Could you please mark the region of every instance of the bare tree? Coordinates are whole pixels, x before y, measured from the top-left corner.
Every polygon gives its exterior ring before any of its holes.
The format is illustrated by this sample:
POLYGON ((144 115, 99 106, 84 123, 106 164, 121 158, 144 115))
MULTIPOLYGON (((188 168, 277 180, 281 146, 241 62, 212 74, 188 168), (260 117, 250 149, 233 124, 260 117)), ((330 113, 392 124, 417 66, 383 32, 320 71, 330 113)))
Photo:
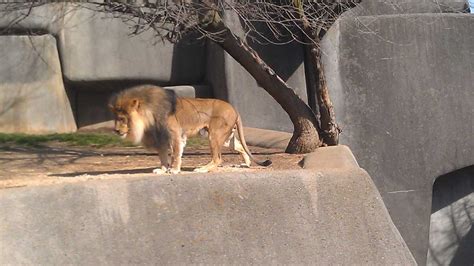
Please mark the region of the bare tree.
MULTIPOLYGON (((145 1, 104 1, 89 1, 83 8, 91 8, 97 11, 109 13, 121 18, 131 26, 134 35, 144 31, 153 30, 158 38, 175 43, 188 33, 199 33, 198 38, 207 38, 220 46, 247 70, 255 79, 282 107, 288 114, 294 126, 294 133, 285 152, 292 153, 305 153, 310 152, 323 145, 337 145, 340 130, 336 123, 333 110, 320 61, 319 41, 321 37, 340 14, 346 9, 354 5, 357 0, 315 0, 311 1, 297 0, 290 1, 254 0, 225 0, 171 1, 167 0, 145 1), (269 66, 265 62, 251 46, 230 30, 222 16, 230 13, 236 14, 243 21, 247 36, 258 42, 280 44, 290 41, 297 41, 307 46, 312 61, 315 87, 317 106, 313 109, 301 99, 289 85, 269 66), (256 25, 263 23, 272 35, 262 32, 256 25)), ((8 2, 4 7, 29 10, 48 1, 8 2)), ((81 1, 74 4, 81 5, 81 1)))

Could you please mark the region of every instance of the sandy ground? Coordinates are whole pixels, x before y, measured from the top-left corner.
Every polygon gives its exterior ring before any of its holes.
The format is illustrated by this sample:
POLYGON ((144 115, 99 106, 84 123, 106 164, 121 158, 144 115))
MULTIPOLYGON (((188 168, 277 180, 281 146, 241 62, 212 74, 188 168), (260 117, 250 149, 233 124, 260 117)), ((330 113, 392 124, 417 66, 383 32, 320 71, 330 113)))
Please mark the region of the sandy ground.
MULTIPOLYGON (((139 147, 126 148, 121 147, 96 148, 71 146, 61 143, 49 143, 43 146, 36 148, 11 145, 5 146, 0 146, 0 188, 5 188, 35 185, 43 185, 68 182, 80 182, 95 179, 105 179, 129 177, 139 177, 147 175, 153 176, 152 170, 158 167, 159 160, 156 154, 139 147)), ((237 153, 227 148, 223 148, 223 165, 215 171, 217 172, 244 171, 267 171, 287 169, 299 169, 298 163, 304 156, 286 154, 279 150, 254 147, 249 148, 258 159, 271 159, 274 163, 268 167, 261 167, 255 164, 248 168, 239 166, 243 161, 237 153)), ((210 161, 209 151, 207 147, 193 147, 184 149, 182 174, 193 174, 194 168, 204 165, 210 161)))

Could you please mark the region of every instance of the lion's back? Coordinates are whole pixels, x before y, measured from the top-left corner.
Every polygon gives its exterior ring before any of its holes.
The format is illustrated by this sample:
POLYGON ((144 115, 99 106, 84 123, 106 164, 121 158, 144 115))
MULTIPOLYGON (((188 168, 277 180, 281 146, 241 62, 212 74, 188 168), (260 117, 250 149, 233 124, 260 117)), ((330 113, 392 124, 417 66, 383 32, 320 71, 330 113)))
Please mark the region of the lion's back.
POLYGON ((237 113, 235 109, 228 103, 224 101, 218 99, 196 98, 178 98, 177 102, 176 111, 176 115, 180 124, 183 126, 199 127, 208 126, 209 121, 212 119, 220 119, 227 120, 231 123, 235 123, 237 117, 237 113))

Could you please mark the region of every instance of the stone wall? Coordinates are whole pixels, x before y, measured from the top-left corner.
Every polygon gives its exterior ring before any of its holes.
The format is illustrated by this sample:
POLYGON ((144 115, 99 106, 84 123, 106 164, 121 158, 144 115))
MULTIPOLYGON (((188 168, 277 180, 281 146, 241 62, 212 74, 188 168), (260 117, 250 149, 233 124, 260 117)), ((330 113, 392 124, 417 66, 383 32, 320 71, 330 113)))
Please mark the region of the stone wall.
MULTIPOLYGON (((69 98, 68 108, 73 110, 74 117, 69 117, 74 127, 67 130, 73 131, 78 127, 99 127, 112 118, 105 104, 111 94, 122 89, 139 84, 151 84, 168 86, 172 89, 183 84, 195 90, 185 94, 190 96, 205 97, 213 96, 210 88, 204 84, 204 69, 206 49, 205 42, 186 39, 177 44, 159 41, 151 30, 134 36, 130 25, 120 18, 116 18, 109 14, 99 13, 71 4, 47 4, 32 10, 31 14, 13 26, 9 25, 11 21, 21 16, 20 12, 1 13, 0 22, 0 29, 5 36, 11 36, 33 34, 47 34, 54 43, 55 67, 54 72, 61 85, 55 84, 56 88, 69 98)), ((30 133, 49 132, 64 132, 64 129, 55 129, 46 123, 47 131, 40 125, 43 120, 29 117, 25 121, 15 120, 10 114, 9 126, 1 131, 30 133), (27 129, 24 124, 31 125, 27 129)), ((37 73, 35 64, 24 64, 20 74, 14 75, 9 71, 0 72, 1 77, 8 76, 8 80, 15 80, 15 84, 4 84, 5 89, 18 91, 24 86, 26 73, 37 73)), ((41 53, 51 53, 50 48, 38 45, 28 48, 38 53, 30 52, 27 59, 38 63, 43 60, 41 53)), ((7 42, 1 52, 10 57, 22 52, 7 42)), ((13 60, 9 59, 3 66, 4 69, 17 69, 13 60)), ((23 105, 17 105, 11 113, 24 113, 28 112, 23 105)), ((39 105, 52 105, 48 102, 37 98, 39 105)), ((18 96, 9 93, 5 101, 18 96)), ((37 109, 36 116, 46 115, 37 109)), ((45 83, 34 86, 52 87, 45 83)), ((1 37, 0 41, 8 38, 1 37)))
POLYGON ((366 16, 398 14, 432 13, 457 12, 465 12, 467 8, 466 0, 363 0, 359 5, 345 14, 345 15, 356 16, 366 16))
POLYGON ((36 187, 13 188, 0 190, 0 212, 7 215, 0 216, 0 264, 86 264, 91 265, 146 264, 306 264, 340 265, 358 264, 381 265, 395 264, 402 265, 415 265, 415 261, 392 222, 377 190, 368 174, 357 166, 349 149, 330 148, 334 156, 326 156, 324 149, 313 157, 315 162, 323 162, 329 159, 339 158, 337 165, 347 166, 339 169, 320 167, 316 170, 237 172, 233 173, 117 176, 104 180, 87 181, 36 187))
POLYGON ((326 75, 337 118, 343 130, 341 142, 350 146, 362 167, 370 173, 382 195, 393 220, 419 263, 424 265, 428 248, 429 222, 431 210, 432 185, 436 177, 474 164, 474 121, 472 117, 474 110, 473 72, 474 52, 474 17, 466 14, 408 14, 398 15, 347 17, 338 21, 326 36, 323 44, 326 75))
MULTIPOLYGON (((5 30, 4 34, 33 31, 51 34, 57 39, 62 74, 78 127, 103 125, 111 117, 103 104, 112 93, 130 86, 146 83, 165 86, 188 85, 202 88, 194 93, 198 97, 214 96, 231 102, 240 112, 245 126, 273 129, 291 132, 293 127, 289 117, 270 95, 257 85, 254 79, 232 58, 214 43, 194 40, 190 37, 177 44, 159 41, 151 30, 136 36, 132 35, 130 24, 109 14, 98 13, 69 4, 51 4, 33 9, 32 13, 18 24, 5 30)), ((303 48, 297 44, 279 46, 258 44, 247 40, 267 63, 286 81, 293 87, 303 100, 307 101, 303 48)), ((236 34, 244 36, 240 21, 234 16, 228 14, 224 17, 236 34)), ((9 27, 9 22, 20 14, 8 13, 0 19, 0 29, 9 27)))
POLYGON ((55 38, 49 34, 39 36, 0 36, 1 47, 0 52, 0 98, 0 132, 56 133, 72 132, 76 130, 76 126, 68 97, 65 92, 55 38))

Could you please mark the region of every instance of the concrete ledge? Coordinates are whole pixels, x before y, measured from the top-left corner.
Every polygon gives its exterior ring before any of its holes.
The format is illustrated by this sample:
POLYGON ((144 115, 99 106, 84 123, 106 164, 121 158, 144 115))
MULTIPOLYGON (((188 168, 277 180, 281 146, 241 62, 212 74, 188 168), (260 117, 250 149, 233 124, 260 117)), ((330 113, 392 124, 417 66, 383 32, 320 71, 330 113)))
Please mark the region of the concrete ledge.
POLYGON ((247 127, 244 128, 245 139, 248 145, 259 146, 259 147, 280 149, 285 150, 292 135, 293 134, 285 132, 263 129, 247 127))
POLYGON ((386 264, 415 265, 413 258, 391 221, 380 197, 369 176, 362 169, 347 171, 278 171, 268 172, 155 176, 151 175, 134 178, 94 181, 38 187, 29 187, 0 190, 0 233, 0 264, 8 264, 193 264, 197 263, 210 264, 314 264, 386 264))
POLYGON ((315 152, 307 154, 303 159, 302 164, 304 169, 312 169, 316 170, 325 169, 333 169, 346 170, 352 168, 360 168, 354 156, 348 146, 342 145, 337 146, 325 147, 318 148, 315 152))
POLYGON ((212 90, 209 86, 201 85, 183 85, 179 86, 167 86, 163 88, 167 89, 172 90, 176 93, 176 95, 180 97, 195 98, 199 97, 203 98, 207 98, 212 97, 212 90))

